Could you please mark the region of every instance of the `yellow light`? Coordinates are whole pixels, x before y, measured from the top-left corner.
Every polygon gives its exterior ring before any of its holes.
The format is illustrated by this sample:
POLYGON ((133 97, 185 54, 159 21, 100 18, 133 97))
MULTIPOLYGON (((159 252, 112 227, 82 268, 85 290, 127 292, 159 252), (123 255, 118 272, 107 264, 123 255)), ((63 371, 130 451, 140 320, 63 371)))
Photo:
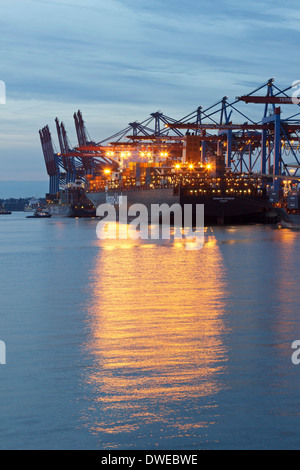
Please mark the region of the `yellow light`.
POLYGON ((104 172, 107 176, 108 175, 111 173, 111 170, 109 169, 105 169, 104 172))
POLYGON ((189 166, 189 169, 193 169, 194 167, 191 163, 189 166))
POLYGON ((207 164, 207 168, 209 171, 212 167, 212 165, 211 164, 207 164))
POLYGON ((180 164, 178 164, 174 167, 177 169, 180 169, 180 164))

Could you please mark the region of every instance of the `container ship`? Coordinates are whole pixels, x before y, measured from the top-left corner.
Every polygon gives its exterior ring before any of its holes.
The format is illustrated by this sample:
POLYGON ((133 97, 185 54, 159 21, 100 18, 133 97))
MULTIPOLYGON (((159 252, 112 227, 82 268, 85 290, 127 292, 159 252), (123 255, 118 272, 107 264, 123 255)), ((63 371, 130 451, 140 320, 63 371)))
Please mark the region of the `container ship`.
POLYGON ((80 183, 72 183, 65 186, 55 195, 46 195, 47 202, 46 207, 47 210, 51 216, 87 218, 96 216, 96 210, 94 204, 86 197, 85 190, 80 183))
POLYGON ((262 179, 257 175, 248 173, 242 174, 234 173, 226 169, 222 157, 215 156, 204 163, 190 163, 168 160, 163 163, 153 162, 149 163, 131 162, 125 167, 116 172, 107 171, 97 176, 87 178, 86 189, 86 194, 96 209, 100 204, 107 203, 118 205, 121 196, 127 196, 128 207, 136 203, 144 204, 149 211, 151 204, 166 204, 171 205, 179 203, 183 208, 185 204, 192 204, 194 216, 197 204, 204 204, 205 225, 216 225, 246 223, 265 223, 265 216, 270 208, 269 198, 262 179))
POLYGON ((277 213, 280 220, 279 221, 282 228, 288 228, 298 230, 300 230, 300 196, 299 181, 287 180, 283 180, 282 189, 278 194, 274 193, 270 193, 270 200, 272 203, 274 209, 277 213))
MULTIPOLYGON (((205 109, 201 106, 180 120, 171 118, 158 111, 143 121, 130 122, 126 128, 97 143, 89 137, 80 111, 74 115, 78 146, 73 148, 68 139, 65 127, 57 118, 56 123, 61 153, 55 153, 48 125, 39 131, 47 172, 50 178, 49 193, 56 195, 61 185, 79 178, 85 182, 86 194, 95 210, 102 203, 111 202, 117 206, 121 196, 126 196, 129 204, 142 203, 149 209, 152 204, 171 204, 178 203, 182 206, 189 204, 194 208, 199 204, 204 205, 205 223, 210 224, 268 222, 276 218, 274 202, 269 197, 269 190, 278 195, 282 188, 282 179, 288 177, 299 181, 300 121, 293 117, 283 118, 282 105, 295 105, 295 97, 286 95, 290 87, 282 90, 276 86, 273 77, 247 95, 237 96, 231 104, 226 95, 215 104, 205 109), (262 119, 248 117, 244 108, 252 103, 262 104, 262 119), (238 116, 239 122, 235 123, 234 117, 238 116), (148 163, 144 163, 143 157, 148 158, 148 163), (126 162, 126 158, 132 158, 132 162, 126 162)), ((63 202, 62 197, 59 205, 69 206, 57 210, 74 212, 74 204, 63 202)), ((53 211, 58 198, 54 195, 50 202, 53 211)), ((76 203, 78 209, 86 207, 76 203)))

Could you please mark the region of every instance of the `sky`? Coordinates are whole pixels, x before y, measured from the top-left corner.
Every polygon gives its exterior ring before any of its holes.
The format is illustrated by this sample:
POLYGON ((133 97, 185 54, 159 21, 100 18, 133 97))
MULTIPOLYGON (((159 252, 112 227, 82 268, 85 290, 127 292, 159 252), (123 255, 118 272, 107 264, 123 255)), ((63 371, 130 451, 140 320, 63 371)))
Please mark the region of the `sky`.
POLYGON ((90 137, 97 142, 127 127, 129 122, 145 120, 151 113, 159 110, 172 117, 178 119, 192 112, 199 106, 209 106, 226 95, 231 98, 248 93, 274 76, 279 87, 287 87, 300 78, 298 63, 298 47, 300 27, 300 6, 297 0, 281 2, 274 0, 257 1, 217 0, 213 1, 171 0, 84 0, 2 0, 0 8, 0 80, 6 83, 6 105, 0 104, 0 194, 2 181, 48 181, 40 144, 38 130, 48 124, 52 132, 54 143, 58 147, 54 121, 56 117, 65 123, 72 146, 77 145, 73 113, 81 109, 90 137))

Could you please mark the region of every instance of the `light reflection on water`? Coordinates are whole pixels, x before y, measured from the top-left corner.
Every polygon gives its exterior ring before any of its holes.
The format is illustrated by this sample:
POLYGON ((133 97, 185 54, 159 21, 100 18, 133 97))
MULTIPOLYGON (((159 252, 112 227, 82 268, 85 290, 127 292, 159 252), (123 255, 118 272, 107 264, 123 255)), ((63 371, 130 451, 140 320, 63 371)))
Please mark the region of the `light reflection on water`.
POLYGON ((0 337, 7 345, 7 366, 0 368, 0 449, 116 449, 299 449, 300 368, 291 363, 291 342, 300 339, 299 233, 265 226, 221 227, 206 231, 206 244, 202 250, 187 251, 183 242, 154 244, 150 239, 146 244, 130 241, 101 241, 96 238, 96 220, 48 219, 32 223, 21 213, 0 220, 1 329, 0 337))
MULTIPOLYGON (((93 275, 94 283, 88 321, 89 339, 87 350, 94 358, 94 367, 87 371, 86 383, 93 387, 94 394, 84 421, 94 433, 115 435, 115 440, 110 441, 110 446, 118 444, 118 434, 127 432, 146 443, 147 432, 150 446, 157 444, 158 436, 151 436, 155 425, 171 427, 178 443, 178 435, 192 436, 193 429, 204 428, 212 423, 206 420, 206 413, 195 412, 195 404, 203 396, 203 404, 208 398, 207 407, 212 408, 216 406, 213 398, 222 388, 222 384, 218 379, 218 374, 226 369, 227 351, 223 340, 227 330, 224 321, 224 305, 227 287, 225 282, 222 256, 214 238, 210 236, 204 249, 200 251, 186 251, 183 244, 177 243, 173 246, 143 245, 127 241, 106 241, 93 275)), ((160 436, 164 436, 165 430, 160 428, 160 436)))

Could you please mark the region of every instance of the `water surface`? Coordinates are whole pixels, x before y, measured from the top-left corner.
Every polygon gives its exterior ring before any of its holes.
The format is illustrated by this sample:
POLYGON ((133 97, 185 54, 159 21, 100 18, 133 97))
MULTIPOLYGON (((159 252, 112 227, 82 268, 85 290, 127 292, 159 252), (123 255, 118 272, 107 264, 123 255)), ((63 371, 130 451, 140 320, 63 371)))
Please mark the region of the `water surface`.
POLYGON ((154 449, 177 450, 216 449, 299 449, 300 368, 291 363, 291 343, 300 337, 299 251, 300 233, 263 226, 207 228, 203 250, 188 251, 182 243, 97 240, 95 220, 53 219, 43 220, 25 219, 25 213, 0 218, 0 286, 1 292, 0 337, 7 345, 7 366, 0 366, 0 449, 154 449))

